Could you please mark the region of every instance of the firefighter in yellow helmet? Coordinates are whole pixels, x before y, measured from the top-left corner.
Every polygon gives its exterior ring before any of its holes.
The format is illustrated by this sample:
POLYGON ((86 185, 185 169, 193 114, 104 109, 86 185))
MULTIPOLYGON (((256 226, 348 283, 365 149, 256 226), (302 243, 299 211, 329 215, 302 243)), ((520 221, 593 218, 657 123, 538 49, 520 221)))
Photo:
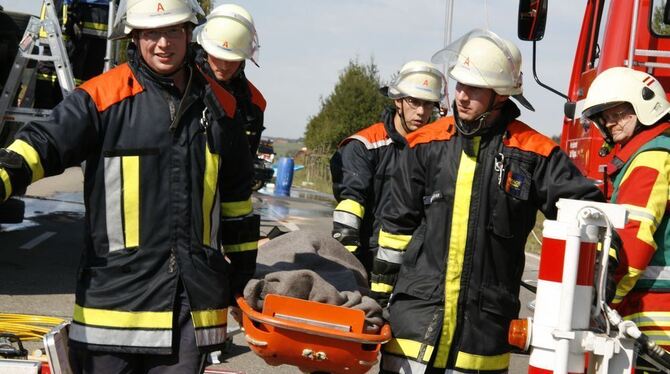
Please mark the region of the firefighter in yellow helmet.
POLYGON ((75 306, 69 333, 73 373, 202 373, 206 352, 223 348, 226 339, 227 309, 254 272, 260 219, 252 214, 251 193, 252 165, 243 131, 232 124, 236 100, 197 70, 188 52, 192 29, 201 10, 197 2, 188 0, 127 0, 121 2, 118 22, 130 39, 127 62, 83 84, 56 106, 48 119, 27 123, 16 135, 16 140, 6 149, 0 149, 0 201, 24 190, 28 184, 86 161, 84 189, 86 239, 77 280, 75 306))
POLYGON ((382 121, 365 128, 343 140, 331 160, 331 169, 334 195, 338 203, 333 216, 333 236, 338 240, 362 262, 369 274, 372 270, 373 251, 377 246, 377 240, 383 208, 388 203, 390 190, 389 180, 396 171, 398 154, 407 146, 406 136, 427 124, 435 114, 443 97, 444 84, 445 80, 443 75, 433 64, 422 61, 410 61, 403 65, 394 81, 389 85, 381 89, 382 94, 393 100, 393 106, 386 109, 382 115, 382 121))
POLYGON ((617 146, 615 155, 607 170, 613 181, 612 203, 625 205, 629 213, 629 220, 625 227, 617 231, 622 243, 618 258, 619 264, 614 278, 617 283, 616 292, 612 304, 624 318, 630 319, 637 324, 640 330, 668 350, 670 346, 670 332, 663 327, 670 318, 670 242, 668 218, 670 175, 670 106, 664 89, 656 78, 650 74, 624 67, 615 67, 604 71, 597 76, 590 87, 584 104, 583 115, 592 121, 601 131, 606 142, 617 146))
POLYGON ((235 4, 222 4, 213 9, 207 18, 207 22, 196 30, 196 40, 203 49, 198 49, 196 59, 197 63, 205 73, 216 79, 224 88, 235 96, 238 105, 237 118, 244 128, 247 135, 251 153, 255 158, 260 142, 262 131, 264 130, 263 119, 266 102, 262 94, 247 78, 244 71, 247 59, 258 66, 258 56, 259 46, 258 37, 252 15, 244 8, 235 4))
POLYGON ((382 215, 382 225, 374 268, 380 275, 372 282, 372 289, 391 296, 387 309, 394 338, 383 347, 381 367, 383 373, 507 373, 510 356, 507 334, 510 320, 517 317, 520 306, 518 296, 525 260, 524 249, 528 235, 533 228, 538 210, 551 220, 556 218, 556 203, 559 198, 603 200, 603 196, 594 184, 583 176, 554 142, 517 119, 521 111, 509 98, 514 98, 530 109, 529 103, 522 97, 521 54, 514 44, 487 30, 473 30, 434 55, 432 62, 446 64, 451 78, 456 81, 452 116, 443 118, 412 133, 407 137, 408 149, 400 155, 398 170, 391 179, 391 199, 382 215))

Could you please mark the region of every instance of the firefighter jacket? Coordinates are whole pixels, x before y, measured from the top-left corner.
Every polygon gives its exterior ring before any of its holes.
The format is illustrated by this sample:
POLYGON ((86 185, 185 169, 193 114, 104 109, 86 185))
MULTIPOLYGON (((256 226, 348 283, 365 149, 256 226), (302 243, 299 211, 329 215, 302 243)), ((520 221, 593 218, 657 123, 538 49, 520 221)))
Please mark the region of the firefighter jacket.
POLYGON ((633 320, 639 327, 641 331, 666 348, 670 348, 670 331, 666 328, 670 315, 670 225, 668 225, 670 201, 670 123, 665 122, 645 129, 635 135, 617 153, 608 169, 614 179, 611 202, 625 206, 629 212, 627 226, 617 231, 623 244, 619 258, 619 266, 615 274, 617 289, 613 304, 624 318, 633 320))
MULTIPOLYGON (((242 125, 246 134, 252 156, 255 160, 260 142, 262 132, 265 128, 264 125, 264 112, 267 104, 265 99, 261 92, 246 77, 244 70, 245 61, 243 61, 238 70, 228 82, 217 81, 227 91, 234 95, 237 103, 237 110, 235 116, 236 121, 242 125)), ((196 58, 197 65, 207 74, 214 79, 216 78, 207 61, 207 54, 201 47, 197 47, 196 58)))
POLYGON ((390 179, 396 168, 398 156, 406 144, 405 138, 397 132, 394 125, 395 109, 387 107, 382 116, 382 121, 360 131, 341 142, 338 149, 331 159, 331 172, 333 183, 333 192, 338 204, 333 214, 333 236, 337 239, 360 260, 369 272, 371 268, 373 256, 372 249, 376 249, 383 207, 388 203, 390 194, 390 179))
POLYGON ((205 78, 187 64, 188 84, 182 95, 170 80, 154 75, 143 62, 131 43, 129 61, 85 83, 57 106, 47 120, 28 123, 16 136, 16 140, 0 156, 0 199, 43 177, 59 174, 66 168, 86 162, 84 188, 86 240, 77 280, 75 307, 69 340, 93 350, 141 353, 170 353, 173 348, 173 308, 178 282, 182 282, 188 296, 198 345, 203 351, 222 347, 226 337, 227 311, 235 292, 240 292, 254 273, 260 217, 252 215, 251 191, 252 165, 245 136, 229 117, 235 110, 234 99, 216 84, 207 84, 205 78))
POLYGON ((508 328, 510 320, 517 317, 520 307, 518 296, 525 259, 524 248, 539 209, 548 219, 555 219, 557 212, 556 203, 559 198, 605 200, 595 184, 585 178, 553 141, 516 119, 519 109, 508 99, 496 122, 482 136, 466 137, 454 130, 454 117, 447 117, 407 135, 409 149, 401 154, 399 165, 392 181, 391 200, 383 215, 378 251, 373 271, 378 274, 372 285, 392 293, 389 304, 390 322, 394 337, 384 348, 382 368, 389 372, 422 373, 430 366, 468 372, 498 372, 506 370, 509 364, 508 328))

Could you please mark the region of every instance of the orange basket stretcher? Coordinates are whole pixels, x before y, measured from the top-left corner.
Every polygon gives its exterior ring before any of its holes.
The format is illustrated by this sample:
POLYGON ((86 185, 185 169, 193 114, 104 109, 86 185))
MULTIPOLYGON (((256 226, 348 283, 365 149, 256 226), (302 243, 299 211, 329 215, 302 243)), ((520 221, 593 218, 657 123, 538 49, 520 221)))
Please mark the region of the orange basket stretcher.
POLYGON ((360 310, 278 295, 270 294, 265 297, 262 313, 251 308, 241 296, 237 296, 237 303, 243 313, 243 324, 247 341, 251 349, 271 366, 286 364, 296 366, 303 372, 340 373, 367 373, 378 361, 378 356, 381 345, 391 339, 390 325, 386 324, 375 334, 365 333, 365 313, 360 310))

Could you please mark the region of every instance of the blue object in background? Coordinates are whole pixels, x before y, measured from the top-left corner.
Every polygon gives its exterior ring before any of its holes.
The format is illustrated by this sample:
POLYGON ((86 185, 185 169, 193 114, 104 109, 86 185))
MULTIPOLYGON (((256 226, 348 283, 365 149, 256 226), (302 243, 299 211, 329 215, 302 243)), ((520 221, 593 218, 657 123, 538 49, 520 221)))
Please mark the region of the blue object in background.
POLYGON ((294 166, 294 159, 286 157, 281 157, 278 162, 274 194, 280 196, 289 196, 293 178, 294 166))

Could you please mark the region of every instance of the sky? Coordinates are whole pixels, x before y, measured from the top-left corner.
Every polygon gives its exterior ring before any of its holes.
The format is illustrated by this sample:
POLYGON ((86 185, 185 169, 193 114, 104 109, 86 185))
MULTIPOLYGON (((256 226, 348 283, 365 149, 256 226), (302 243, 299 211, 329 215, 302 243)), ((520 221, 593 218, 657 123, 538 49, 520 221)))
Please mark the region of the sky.
MULTIPOLYGON (((253 16, 260 42, 259 67, 247 63, 246 73, 248 77, 263 93, 268 103, 265 114, 265 136, 293 138, 301 137, 310 118, 319 112, 322 99, 330 95, 340 75, 352 59, 368 65, 372 60, 377 66, 382 80, 387 82, 405 62, 412 60, 430 61, 431 56, 445 45, 445 13, 450 0, 237 0, 237 4, 244 6, 253 16)), ((536 109, 534 113, 522 108, 521 120, 548 136, 559 135, 561 131, 564 99, 538 85, 533 79, 532 66, 532 42, 518 40, 516 32, 518 0, 454 0, 454 13, 451 31, 453 41, 473 28, 488 28, 504 38, 514 41, 519 47, 523 55, 524 95, 536 109)), ((586 0, 556 0, 549 2, 548 17, 544 39, 537 43, 537 73, 542 82, 562 92, 566 92, 582 17, 586 0)), ((41 0, 0 0, 0 4, 7 10, 38 14, 41 0)), ((449 94, 453 93, 454 83, 449 82, 449 94)))

